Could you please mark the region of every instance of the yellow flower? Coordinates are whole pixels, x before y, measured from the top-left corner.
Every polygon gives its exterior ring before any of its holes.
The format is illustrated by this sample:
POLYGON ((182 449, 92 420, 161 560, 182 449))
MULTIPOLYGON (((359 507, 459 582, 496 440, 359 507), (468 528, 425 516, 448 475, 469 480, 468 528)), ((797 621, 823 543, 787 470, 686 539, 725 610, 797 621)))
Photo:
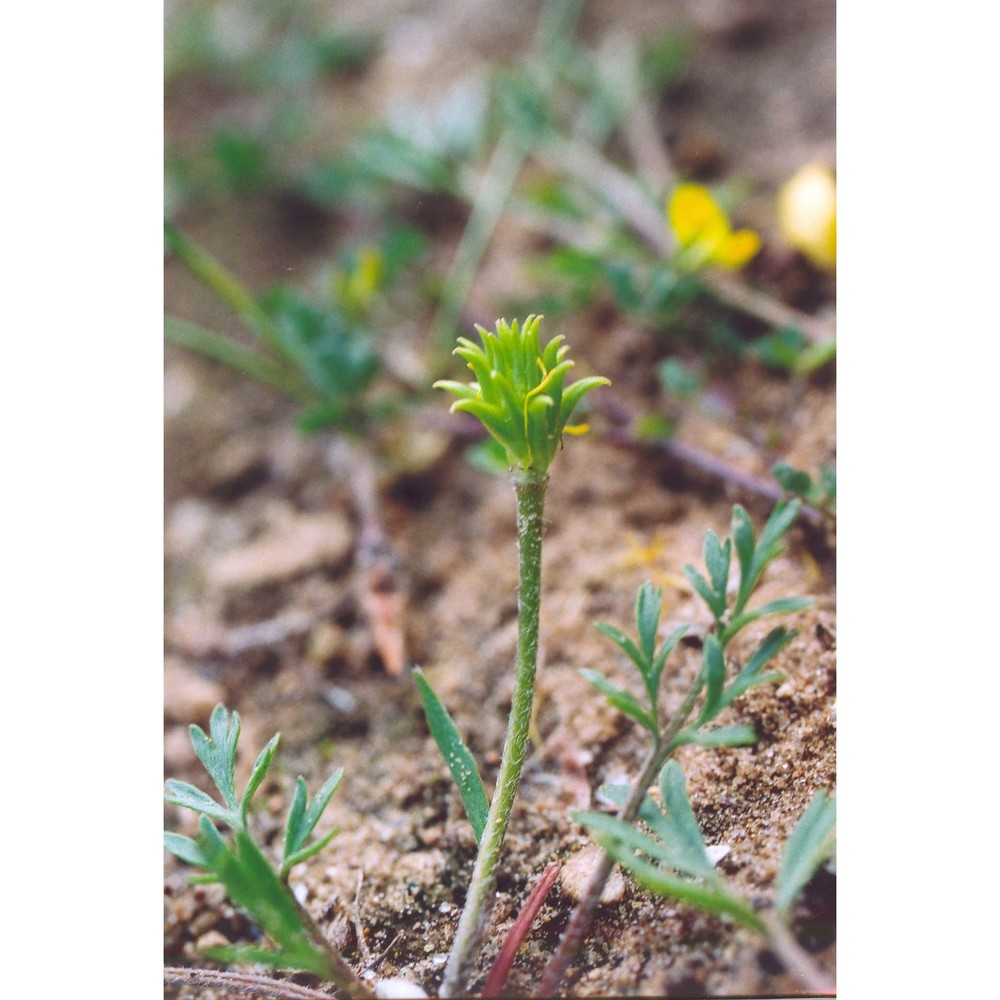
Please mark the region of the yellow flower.
POLYGON ((748 229, 734 231, 725 213, 708 189, 697 183, 684 183, 674 189, 667 206, 667 218, 681 248, 680 262, 693 270, 706 264, 715 264, 733 270, 743 267, 759 250, 761 243, 757 233, 748 229))
POLYGON ((802 252, 815 266, 834 271, 836 264, 836 185, 832 172, 824 166, 812 164, 799 169, 779 190, 777 208, 779 228, 790 245, 802 252))

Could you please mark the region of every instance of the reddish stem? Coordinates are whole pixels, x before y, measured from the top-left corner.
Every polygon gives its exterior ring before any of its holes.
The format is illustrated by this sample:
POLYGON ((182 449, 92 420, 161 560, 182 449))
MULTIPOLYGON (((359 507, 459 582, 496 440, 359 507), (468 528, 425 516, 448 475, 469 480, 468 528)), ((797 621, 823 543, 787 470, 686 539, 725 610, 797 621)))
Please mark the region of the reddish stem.
POLYGON ((500 996, 517 953, 555 881, 561 869, 560 862, 549 865, 528 896, 517 918, 509 930, 492 967, 482 992, 482 997, 489 998, 500 996))

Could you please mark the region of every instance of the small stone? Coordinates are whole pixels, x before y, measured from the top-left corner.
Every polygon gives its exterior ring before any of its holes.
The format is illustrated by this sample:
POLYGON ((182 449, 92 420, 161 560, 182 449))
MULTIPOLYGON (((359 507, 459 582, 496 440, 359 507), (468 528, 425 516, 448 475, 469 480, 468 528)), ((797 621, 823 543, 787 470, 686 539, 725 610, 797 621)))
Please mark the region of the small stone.
POLYGON ((379 998, 387 998, 387 1000, 405 1000, 405 998, 425 998, 429 995, 418 985, 407 980, 399 978, 388 978, 377 981, 374 986, 375 995, 379 998))
POLYGON ((196 947, 198 951, 203 953, 211 949, 216 948, 228 947, 232 943, 219 931, 213 928, 196 939, 196 947))
MULTIPOLYGON (((583 848, 565 863, 560 874, 560 881, 564 890, 576 901, 582 899, 592 873, 599 863, 603 853, 597 845, 583 848)), ((600 903, 612 903, 620 901, 624 895, 625 883, 619 871, 615 870, 608 879, 600 896, 600 903)))
POLYGON ((220 685, 202 676, 177 657, 169 657, 166 661, 164 670, 165 712, 167 720, 186 724, 195 723, 206 724, 214 706, 224 700, 223 690, 220 685))
POLYGON ((313 569, 338 566, 347 558, 353 547, 353 534, 347 520, 339 514, 322 513, 318 514, 300 514, 260 538, 215 557, 206 565, 206 577, 211 585, 217 587, 246 588, 291 579, 313 569))

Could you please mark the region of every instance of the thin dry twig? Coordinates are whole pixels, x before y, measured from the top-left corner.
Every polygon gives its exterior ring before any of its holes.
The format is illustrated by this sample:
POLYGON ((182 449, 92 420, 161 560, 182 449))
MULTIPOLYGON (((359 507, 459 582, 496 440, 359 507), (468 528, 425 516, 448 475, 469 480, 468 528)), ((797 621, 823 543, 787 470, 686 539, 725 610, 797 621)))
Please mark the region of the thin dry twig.
POLYGON ((824 995, 834 995, 836 991, 836 984, 802 947, 783 923, 776 916, 773 911, 766 911, 760 915, 767 929, 769 945, 789 972, 796 977, 810 993, 824 995))
POLYGON ((406 651, 404 625, 406 610, 406 587, 382 520, 374 465, 370 453, 341 438, 331 441, 324 454, 328 468, 345 482, 350 492, 359 524, 356 558, 362 577, 362 601, 376 649, 388 673, 398 677, 406 665, 406 651))
POLYGON ((164 972, 165 984, 213 988, 228 993, 271 1000, 331 1000, 337 993, 322 992, 287 980, 279 980, 264 975, 182 967, 165 967, 164 972))

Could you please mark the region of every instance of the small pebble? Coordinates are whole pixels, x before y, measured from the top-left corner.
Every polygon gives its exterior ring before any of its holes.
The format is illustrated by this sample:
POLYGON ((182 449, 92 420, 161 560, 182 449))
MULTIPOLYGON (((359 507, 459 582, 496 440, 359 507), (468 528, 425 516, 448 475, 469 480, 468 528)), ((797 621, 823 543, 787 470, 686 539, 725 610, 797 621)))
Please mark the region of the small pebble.
MULTIPOLYGON (((598 846, 588 846, 578 852, 564 864, 560 874, 560 881, 564 890, 577 902, 582 898, 592 873, 598 864, 603 853, 598 846)), ((625 882, 619 871, 615 870, 608 879, 600 897, 601 903, 611 903, 619 901, 624 896, 625 882)))

